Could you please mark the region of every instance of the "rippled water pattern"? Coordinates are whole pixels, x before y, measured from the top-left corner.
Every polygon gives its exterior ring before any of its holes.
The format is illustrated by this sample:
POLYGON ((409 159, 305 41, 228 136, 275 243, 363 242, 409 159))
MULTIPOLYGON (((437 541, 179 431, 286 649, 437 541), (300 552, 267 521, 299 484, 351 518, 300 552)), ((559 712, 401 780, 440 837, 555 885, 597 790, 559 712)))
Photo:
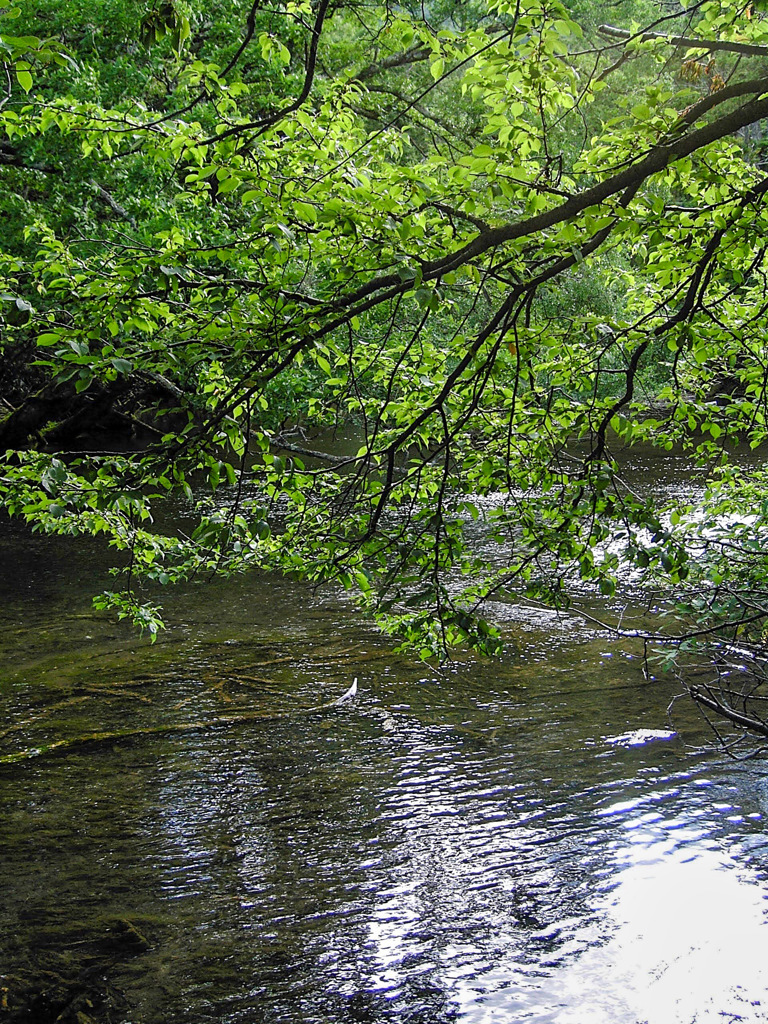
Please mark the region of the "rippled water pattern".
POLYGON ((396 655, 346 608, 272 580, 243 580, 212 588, 192 588, 171 600, 171 629, 154 648, 87 610, 101 566, 85 552, 11 532, 4 540, 0 590, 7 599, 0 741, 5 752, 105 730, 211 719, 254 709, 272 717, 212 731, 118 739, 0 769, 3 840, 0 844, 0 980, 52 953, 73 963, 97 949, 116 920, 134 923, 150 944, 139 956, 102 955, 98 967, 126 995, 125 1024, 519 1024, 703 1024, 768 1021, 768 836, 768 779, 760 762, 736 764, 700 747, 708 734, 691 708, 679 702, 671 725, 664 711, 675 690, 672 680, 644 681, 636 651, 609 642, 589 627, 539 612, 508 616, 509 656, 500 664, 457 664, 442 681, 396 655), (343 693, 355 674, 360 692, 350 704, 314 715, 302 711, 343 693), (82 567, 82 588, 71 586, 73 557, 82 567))
POLYGON ((68 946, 67 919, 97 923, 107 912, 140 923, 153 945, 122 977, 141 1021, 294 1022, 336 1021, 591 1022, 618 1024, 766 1019, 765 839, 761 772, 686 754, 675 739, 626 748, 595 730, 581 751, 569 747, 575 730, 589 726, 589 704, 576 722, 521 719, 516 702, 478 700, 473 690, 470 714, 433 690, 411 705, 386 700, 364 687, 355 706, 331 714, 228 733, 204 734, 120 745, 18 769, 3 779, 6 834, 28 838, 6 851, 5 876, 14 878, 15 896, 4 905, 2 928, 41 942, 57 927, 68 946))

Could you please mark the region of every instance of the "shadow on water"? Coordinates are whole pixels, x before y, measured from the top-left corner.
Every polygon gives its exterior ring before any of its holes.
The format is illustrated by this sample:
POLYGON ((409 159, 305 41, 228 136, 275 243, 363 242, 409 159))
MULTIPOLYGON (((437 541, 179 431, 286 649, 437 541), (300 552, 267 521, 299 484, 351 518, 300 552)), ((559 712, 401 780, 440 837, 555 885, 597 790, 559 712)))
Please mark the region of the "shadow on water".
POLYGON ((90 595, 107 584, 100 554, 92 547, 33 536, 13 526, 3 534, 0 587, 4 608, 1 745, 7 753, 104 732, 198 723, 255 711, 265 717, 206 731, 141 735, 81 745, 0 769, 4 837, 0 854, 4 893, 0 906, 0 1021, 260 1024, 329 1022, 651 1024, 767 1019, 768 967, 764 960, 768 789, 759 767, 733 764, 699 748, 706 736, 692 708, 680 704, 673 733, 665 715, 673 684, 643 679, 637 652, 570 620, 530 614, 507 624, 511 653, 499 663, 458 662, 440 680, 397 654, 346 606, 282 580, 250 578, 189 588, 169 596, 170 628, 153 647, 90 610, 90 595), (354 676, 360 681, 355 700, 320 714, 306 711, 344 693, 354 676))

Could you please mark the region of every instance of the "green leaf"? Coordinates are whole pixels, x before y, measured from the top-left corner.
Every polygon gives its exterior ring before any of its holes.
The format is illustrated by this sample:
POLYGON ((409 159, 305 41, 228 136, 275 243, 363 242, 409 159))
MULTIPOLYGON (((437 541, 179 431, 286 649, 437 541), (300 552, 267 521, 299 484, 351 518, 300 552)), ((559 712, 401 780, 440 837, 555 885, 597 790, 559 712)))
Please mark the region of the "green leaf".
POLYGON ((16 72, 16 76, 18 83, 23 90, 27 93, 31 90, 33 83, 33 79, 31 73, 27 70, 17 67, 16 72))
POLYGON ((133 363, 126 359, 119 357, 114 357, 110 360, 113 367, 121 374, 130 374, 133 370, 133 363))
POLYGON ((317 212, 312 204, 302 201, 298 201, 293 204, 293 210, 295 214, 299 219, 312 223, 317 223, 317 212))

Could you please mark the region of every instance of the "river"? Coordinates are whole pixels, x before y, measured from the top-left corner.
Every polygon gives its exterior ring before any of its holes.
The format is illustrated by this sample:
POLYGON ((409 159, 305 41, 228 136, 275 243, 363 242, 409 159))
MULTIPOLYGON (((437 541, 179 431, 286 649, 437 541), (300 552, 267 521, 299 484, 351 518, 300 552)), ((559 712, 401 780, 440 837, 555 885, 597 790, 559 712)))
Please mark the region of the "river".
POLYGON ((677 688, 672 678, 644 679, 639 651, 570 616, 511 608, 501 615, 508 653, 499 663, 460 658, 441 676, 399 654, 334 594, 317 595, 290 581, 256 576, 190 585, 168 596, 169 627, 154 646, 90 609, 90 597, 108 585, 105 554, 88 542, 43 537, 6 523, 0 539, 0 589, 3 611, 0 745, 6 754, 101 732, 202 724, 226 716, 263 715, 214 729, 155 733, 68 747, 1 768, 0 1021, 140 1024, 343 1024, 396 1021, 411 1024, 680 1024, 768 1020, 768 836, 768 777, 761 762, 733 763, 712 747, 710 734, 690 703, 677 701, 671 724, 666 709, 677 688), (343 694, 356 677, 359 692, 337 708, 308 712, 343 694))

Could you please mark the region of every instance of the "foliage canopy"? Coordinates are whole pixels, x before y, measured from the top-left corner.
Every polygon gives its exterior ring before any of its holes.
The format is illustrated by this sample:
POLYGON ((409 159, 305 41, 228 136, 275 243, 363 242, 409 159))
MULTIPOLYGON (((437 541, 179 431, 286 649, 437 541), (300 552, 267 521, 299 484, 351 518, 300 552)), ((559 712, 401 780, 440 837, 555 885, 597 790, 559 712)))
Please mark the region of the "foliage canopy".
POLYGON ((626 566, 667 586, 698 632, 759 643, 768 608, 762 545, 768 509, 766 477, 740 471, 734 446, 758 448, 768 437, 766 192, 761 123, 768 115, 768 20, 752 3, 710 0, 685 6, 626 3, 619 26, 599 26, 590 4, 540 0, 375 5, 352 0, 279 0, 272 6, 175 0, 157 5, 48 3, 0 9, 0 46, 9 84, 0 106, 3 355, 0 491, 5 507, 46 531, 104 534, 125 556, 120 587, 96 600, 155 632, 161 619, 139 585, 260 566, 341 584, 426 657, 465 641, 493 650, 499 636, 481 614, 489 596, 513 593, 563 606, 575 578, 611 597, 626 566), (707 467, 710 480, 704 507, 664 507, 623 482, 615 453, 638 443, 685 447, 707 467), (156 512, 173 493, 190 502, 191 530, 163 526, 156 512), (498 542, 498 557, 472 542, 475 520, 498 542), (344 445, 311 440, 341 430, 344 445))

